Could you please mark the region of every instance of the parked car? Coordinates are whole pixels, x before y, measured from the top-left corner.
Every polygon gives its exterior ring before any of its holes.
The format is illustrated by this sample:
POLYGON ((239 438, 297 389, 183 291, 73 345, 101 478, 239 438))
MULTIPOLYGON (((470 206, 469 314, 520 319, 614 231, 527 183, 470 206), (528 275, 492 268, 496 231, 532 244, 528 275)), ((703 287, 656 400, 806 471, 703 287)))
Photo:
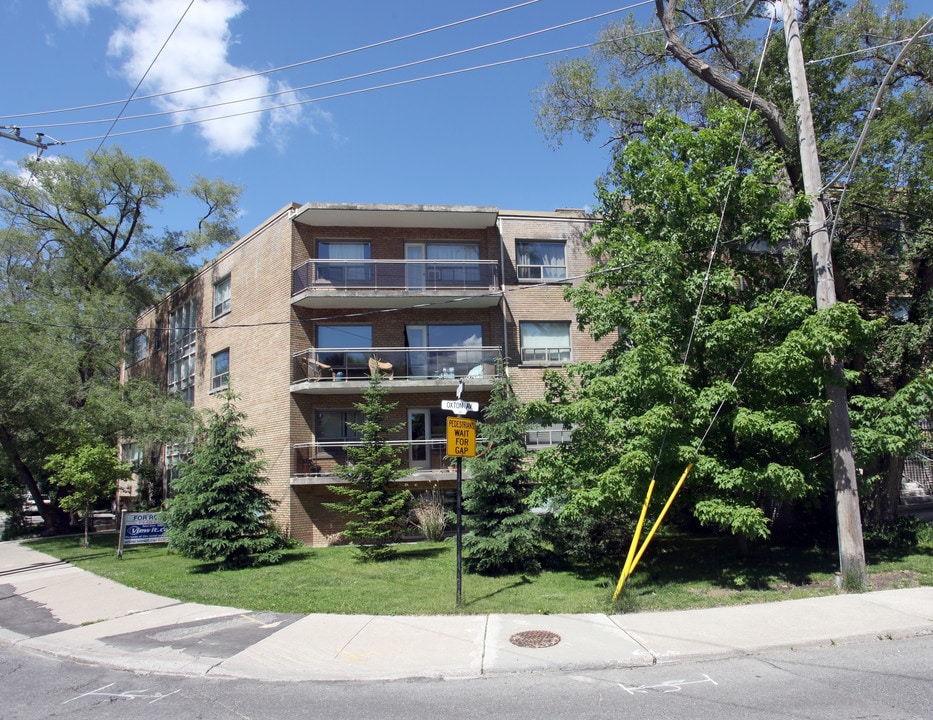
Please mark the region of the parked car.
MULTIPOLYGON (((25 501, 23 505, 23 514, 27 516, 38 515, 39 513, 35 500, 30 496, 25 501)), ((42 495, 42 501, 44 505, 50 505, 51 502, 48 496, 42 495)))

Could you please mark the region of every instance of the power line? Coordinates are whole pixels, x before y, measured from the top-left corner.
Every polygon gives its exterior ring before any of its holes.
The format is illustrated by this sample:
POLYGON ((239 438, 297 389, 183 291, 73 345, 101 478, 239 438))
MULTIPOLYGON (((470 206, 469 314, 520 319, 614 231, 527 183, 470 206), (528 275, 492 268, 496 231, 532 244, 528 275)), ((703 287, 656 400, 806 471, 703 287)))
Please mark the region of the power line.
MULTIPOLYGON (((370 77, 456 57, 522 40, 598 19, 648 4, 651 0, 643 0, 638 3, 503 39, 417 60, 293 88, 288 88, 240 99, 230 100, 204 105, 160 111, 118 118, 124 121, 148 119, 170 115, 177 115, 271 98, 370 77)), ((43 127, 55 128, 98 124, 111 121, 107 119, 94 119, 63 123, 47 124, 43 127)), ((269 108, 260 108, 254 112, 261 112, 287 107, 290 105, 281 105, 269 108)), ((317 102, 323 99, 330 99, 338 95, 308 100, 303 102, 317 102)), ((174 94, 183 90, 148 97, 155 97, 174 94)), ((209 87, 221 83, 213 83, 202 87, 209 87)), ((419 81, 426 78, 418 78, 411 81, 419 81)), ((571 49, 591 46, 589 44, 571 49)), ((463 73, 474 68, 466 68, 463 73)), ((238 79, 253 77, 248 75, 238 79)))
MULTIPOLYGON (((279 110, 303 105, 404 86, 420 82, 454 76, 471 72, 499 67, 515 63, 563 54, 614 42, 617 38, 605 39, 493 62, 388 83, 285 103, 207 118, 186 121, 110 134, 110 137, 122 137, 163 130, 178 128, 279 110)), ((69 143, 87 142, 97 140, 100 136, 90 136, 73 140, 69 143)), ((641 36, 661 33, 661 29, 652 29, 636 34, 641 36)), ((681 27, 704 24, 710 20, 690 22, 681 27)), ((179 110, 169 114, 185 113, 187 110, 179 110)), ((246 98, 235 102, 247 102, 252 98, 246 98)))
POLYGON ((195 0, 191 0, 185 9, 182 14, 143 74, 139 79, 130 97, 126 100, 116 118, 114 118, 106 134, 101 138, 97 147, 88 159, 85 169, 89 168, 94 158, 101 149, 125 110, 151 70, 193 5, 195 0))
MULTIPOLYGON (((315 58, 242 75, 186 88, 139 96, 130 99, 138 101, 161 98, 177 94, 216 87, 221 85, 267 75, 353 54, 411 39, 493 16, 540 2, 540 0, 528 0, 521 3, 497 10, 400 36, 315 58)), ((11 119, 94 109, 115 105, 125 102, 123 99, 65 108, 4 116, 11 119)))
MULTIPOLYGON (((520 285, 468 296, 431 301, 411 306, 371 309, 306 318, 287 320, 237 324, 184 326, 182 329, 195 332, 231 329, 252 329, 264 327, 275 327, 306 324, 314 322, 351 319, 418 309, 434 308, 486 297, 503 297, 509 293, 551 286, 565 286, 568 281, 579 280, 647 264, 649 260, 639 262, 599 269, 560 279, 520 285)), ((0 324, 44 328, 109 331, 117 333, 132 331, 154 331, 158 328, 140 328, 136 326, 84 325, 62 323, 34 322, 26 320, 12 320, 0 318, 0 324)))

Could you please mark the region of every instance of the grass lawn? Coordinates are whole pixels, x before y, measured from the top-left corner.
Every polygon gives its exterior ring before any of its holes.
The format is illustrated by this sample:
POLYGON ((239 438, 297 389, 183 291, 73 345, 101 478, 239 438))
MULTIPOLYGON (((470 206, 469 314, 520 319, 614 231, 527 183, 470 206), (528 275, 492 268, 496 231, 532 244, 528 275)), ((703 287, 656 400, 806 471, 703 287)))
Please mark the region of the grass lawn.
MULTIPOLYGON (((91 549, 83 548, 83 538, 69 537, 29 541, 31 547, 128 586, 185 601, 288 613, 328 613, 389 615, 519 613, 605 613, 684 609, 835 594, 834 571, 838 568, 834 551, 762 548, 743 558, 736 551, 734 541, 725 538, 657 537, 627 583, 615 607, 610 600, 618 578, 618 564, 599 569, 572 567, 530 575, 491 577, 462 574, 462 605, 456 606, 456 553, 454 541, 400 544, 397 559, 380 563, 357 563, 350 547, 288 549, 284 562, 274 566, 224 571, 169 553, 164 545, 136 546, 125 550, 123 560, 116 557, 117 536, 111 532, 91 535, 91 549)), ((925 542, 912 553, 870 559, 869 574, 873 589, 933 585, 933 543, 925 542)))

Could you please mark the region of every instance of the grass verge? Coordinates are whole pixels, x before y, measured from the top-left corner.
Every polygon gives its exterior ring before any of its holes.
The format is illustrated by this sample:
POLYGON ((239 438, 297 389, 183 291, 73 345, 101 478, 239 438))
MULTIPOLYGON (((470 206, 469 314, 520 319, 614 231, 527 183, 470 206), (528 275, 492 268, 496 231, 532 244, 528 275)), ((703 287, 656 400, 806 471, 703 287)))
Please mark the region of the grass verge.
MULTIPOLYGON (((762 602, 834 594, 835 553, 813 549, 760 548, 742 557, 728 538, 658 537, 624 588, 615 606, 610 600, 618 578, 618 568, 610 564, 602 568, 567 567, 538 574, 489 577, 463 574, 461 606, 456 605, 456 553, 453 541, 403 544, 395 560, 378 563, 358 563, 349 547, 290 549, 280 565, 225 571, 170 553, 164 545, 140 546, 125 549, 123 559, 116 558, 116 534, 93 534, 91 548, 83 548, 81 538, 53 538, 29 541, 28 546, 125 585, 184 601, 287 613, 325 613, 393 615, 517 613, 603 613, 672 610, 762 602)), ((917 548, 870 563, 869 574, 873 589, 933 585, 933 542, 924 542, 917 548)))

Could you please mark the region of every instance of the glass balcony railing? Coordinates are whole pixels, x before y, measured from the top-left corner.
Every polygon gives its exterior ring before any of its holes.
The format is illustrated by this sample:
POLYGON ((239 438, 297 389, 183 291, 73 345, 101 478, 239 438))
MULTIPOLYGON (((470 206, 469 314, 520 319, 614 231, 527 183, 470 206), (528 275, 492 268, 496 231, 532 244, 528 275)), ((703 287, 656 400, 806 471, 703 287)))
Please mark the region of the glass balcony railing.
MULTIPOLYGON (((347 439, 343 440, 329 440, 293 445, 293 477, 322 478, 326 482, 340 482, 337 477, 341 466, 349 462, 347 448, 359 447, 363 444, 359 440, 347 439)), ((446 452, 446 438, 433 438, 415 441, 405 440, 388 440, 387 445, 396 449, 403 464, 413 472, 424 471, 434 472, 439 471, 453 473, 455 469, 455 461, 446 452), (411 461, 412 450, 417 450, 421 461, 416 464, 411 461)), ((486 440, 478 437, 477 442, 482 443, 486 440)))
POLYGON ((379 372, 388 380, 475 378, 495 378, 496 362, 501 355, 501 348, 497 346, 470 346, 464 347, 381 348, 310 348, 292 356, 291 383, 314 381, 342 381, 366 379, 375 372, 379 372))
POLYGON ((293 270, 292 295, 318 290, 354 290, 419 291, 498 290, 500 285, 498 263, 494 260, 429 260, 419 261, 397 260, 343 260, 320 259, 307 261, 293 270))

